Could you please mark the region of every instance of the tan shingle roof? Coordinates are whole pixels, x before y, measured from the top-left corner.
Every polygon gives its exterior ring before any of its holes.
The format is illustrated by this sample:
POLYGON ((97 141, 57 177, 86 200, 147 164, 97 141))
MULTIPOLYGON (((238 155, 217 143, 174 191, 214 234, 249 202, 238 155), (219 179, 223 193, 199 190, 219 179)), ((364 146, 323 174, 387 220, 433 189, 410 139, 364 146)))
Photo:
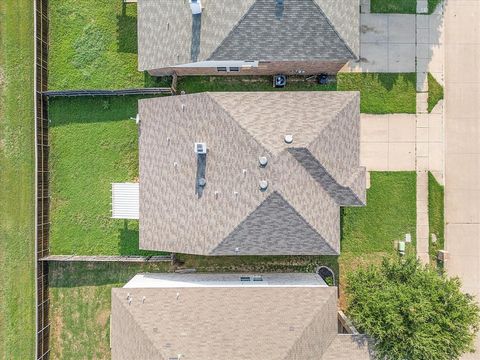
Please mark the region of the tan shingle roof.
POLYGON ((265 92, 261 93, 208 93, 142 100, 140 104, 141 131, 140 140, 140 248, 186 253, 226 255, 230 254, 337 254, 339 250, 339 205, 360 205, 365 202, 365 169, 359 166, 359 93, 347 92, 265 92), (194 152, 194 142, 206 142, 208 149, 206 159, 198 158, 194 152), (260 156, 266 156, 269 164, 262 169, 257 161, 260 156), (203 188, 197 186, 199 176, 207 178, 207 185, 203 188), (268 180, 267 191, 259 191, 260 180, 268 180), (285 134, 293 134, 293 144, 284 143, 285 134))
POLYGON ((139 70, 151 70, 199 61, 216 60, 305 61, 303 60, 347 61, 358 55, 359 39, 359 0, 285 0, 282 16, 278 16, 274 0, 202 0, 205 6, 201 16, 193 17, 187 1, 157 0, 138 0, 138 40, 139 70))
POLYGON ((181 359, 209 360, 216 359, 243 360, 268 358, 270 360, 293 359, 319 359, 337 334, 337 289, 332 287, 237 287, 159 288, 125 288, 112 290, 112 320, 111 325, 112 359, 169 359, 181 354, 181 359), (127 298, 129 293, 131 297, 131 303, 127 298))
POLYGON ((146 360, 165 360, 174 359, 180 355, 180 359, 211 360, 255 360, 259 359, 278 360, 282 359, 329 360, 337 359, 360 360, 370 359, 370 345, 363 335, 339 335, 337 320, 337 287, 327 287, 316 273, 262 273, 263 281, 240 281, 240 277, 249 274, 181 274, 149 273, 136 275, 123 289, 112 289, 111 340, 113 360, 141 359, 146 360))

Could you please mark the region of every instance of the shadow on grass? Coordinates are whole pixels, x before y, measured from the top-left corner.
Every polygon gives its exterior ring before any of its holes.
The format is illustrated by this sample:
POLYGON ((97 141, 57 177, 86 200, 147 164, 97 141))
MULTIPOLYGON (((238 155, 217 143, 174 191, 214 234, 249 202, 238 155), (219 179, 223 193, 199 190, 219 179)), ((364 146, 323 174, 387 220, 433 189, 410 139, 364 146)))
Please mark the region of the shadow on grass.
POLYGON ((107 262, 53 262, 49 264, 49 287, 68 287, 91 286, 98 286, 110 284, 118 285, 120 287, 127 282, 138 273, 145 272, 168 272, 171 266, 171 262, 153 263, 129 263, 107 262))
POLYGON ((123 4, 122 10, 122 14, 117 16, 117 34, 118 52, 127 53, 138 53, 137 28, 137 17, 135 16, 127 15, 126 10, 126 4, 123 4))
POLYGON ((338 283, 339 268, 338 261, 338 256, 202 256, 183 254, 176 254, 177 266, 184 268, 194 268, 199 272, 214 272, 218 273, 227 272, 237 272, 241 273, 248 272, 250 273, 255 272, 261 273, 270 272, 314 272, 318 266, 322 265, 327 266, 333 270, 336 276, 336 283, 338 283))

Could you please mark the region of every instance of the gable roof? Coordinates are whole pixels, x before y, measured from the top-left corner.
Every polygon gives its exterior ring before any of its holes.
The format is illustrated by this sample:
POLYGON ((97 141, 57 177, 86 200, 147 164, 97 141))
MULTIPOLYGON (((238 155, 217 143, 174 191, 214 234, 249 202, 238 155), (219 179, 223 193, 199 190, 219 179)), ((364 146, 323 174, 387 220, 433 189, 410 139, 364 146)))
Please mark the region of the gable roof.
POLYGON ((139 110, 141 120, 140 143, 140 247, 144 249, 210 255, 338 254, 340 235, 340 206, 365 204, 365 169, 359 166, 359 95, 353 92, 256 92, 252 93, 207 93, 141 100, 139 110), (195 142, 206 142, 208 150, 207 155, 198 156, 193 152, 195 142), (259 182, 263 180, 269 182, 266 191, 260 191, 259 182), (286 134, 292 134, 294 138, 292 145, 283 141, 286 134), (258 166, 261 155, 269 160, 265 167, 258 166), (208 182, 204 188, 198 185, 199 176, 208 182), (308 154, 308 158, 298 156, 297 152, 308 154))
POLYGON ((208 60, 240 60, 283 61, 318 60, 347 61, 356 57, 358 53, 359 27, 358 0, 284 0, 284 5, 280 11, 274 0, 204 0, 205 7, 201 15, 192 15, 188 1, 154 0, 138 0, 138 38, 139 70, 150 70, 208 60))
POLYGON ((169 360, 181 354, 180 358, 202 360, 212 359, 251 360, 267 357, 271 360, 296 359, 322 359, 323 355, 336 354, 338 359, 344 359, 341 344, 347 344, 347 353, 353 359, 366 359, 367 346, 359 344, 356 349, 348 342, 349 336, 338 339, 337 310, 337 288, 325 286, 323 280, 315 273, 279 274, 262 274, 262 281, 240 281, 241 274, 138 274, 122 289, 112 289, 111 342, 113 360, 139 358, 169 360))

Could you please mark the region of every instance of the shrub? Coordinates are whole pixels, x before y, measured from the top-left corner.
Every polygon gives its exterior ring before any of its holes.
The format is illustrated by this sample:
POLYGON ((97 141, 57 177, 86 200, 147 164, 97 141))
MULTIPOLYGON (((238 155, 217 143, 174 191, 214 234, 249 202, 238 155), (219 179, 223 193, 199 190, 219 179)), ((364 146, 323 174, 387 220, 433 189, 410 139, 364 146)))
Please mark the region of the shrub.
POLYGON ((415 258, 410 257, 403 259, 384 259, 381 265, 358 270, 347 275, 348 281, 347 287, 348 313, 358 328, 373 338, 376 353, 380 359, 403 360, 420 360, 434 359, 438 360, 457 359, 465 352, 473 350, 473 342, 479 326, 479 308, 472 296, 460 292, 460 281, 456 278, 451 279, 437 273, 435 269, 421 266, 415 258))

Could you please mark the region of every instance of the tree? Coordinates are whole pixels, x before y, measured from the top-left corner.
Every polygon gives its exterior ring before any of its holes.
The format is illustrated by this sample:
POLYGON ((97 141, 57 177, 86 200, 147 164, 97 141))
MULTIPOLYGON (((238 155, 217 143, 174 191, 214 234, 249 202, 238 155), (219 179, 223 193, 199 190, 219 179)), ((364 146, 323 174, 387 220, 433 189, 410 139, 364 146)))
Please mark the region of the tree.
POLYGON ((377 357, 381 359, 398 360, 444 360, 457 359, 464 353, 473 350, 473 342, 479 327, 479 307, 472 296, 461 292, 459 278, 449 278, 430 267, 424 267, 413 257, 398 259, 383 259, 382 265, 372 266, 347 274, 347 285, 346 290, 349 315, 360 331, 365 333, 373 339, 377 357))

